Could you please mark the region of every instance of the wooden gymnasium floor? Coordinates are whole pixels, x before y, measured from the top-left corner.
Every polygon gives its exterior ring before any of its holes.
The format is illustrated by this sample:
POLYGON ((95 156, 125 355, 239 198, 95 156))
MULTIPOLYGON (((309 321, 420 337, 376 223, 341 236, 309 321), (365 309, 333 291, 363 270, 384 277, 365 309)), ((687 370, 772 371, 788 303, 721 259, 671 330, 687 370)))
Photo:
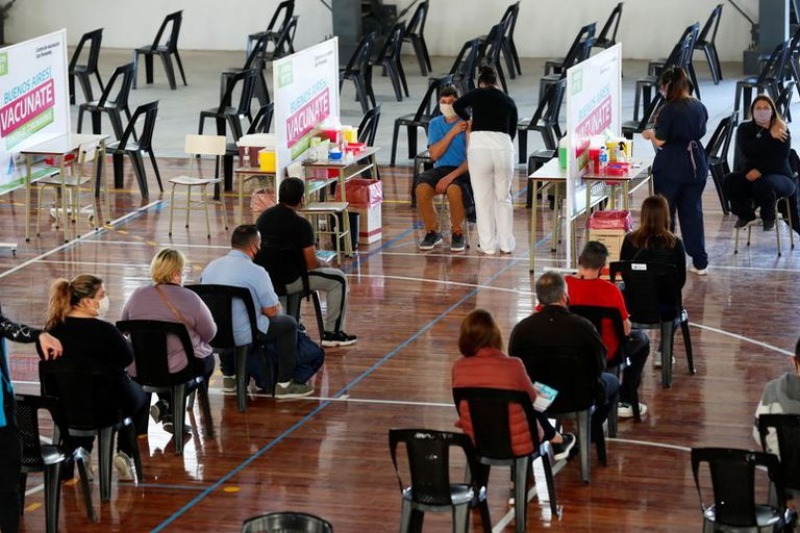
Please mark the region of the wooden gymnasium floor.
MULTIPOLYGON (((519 245, 513 256, 477 256, 474 250, 452 255, 443 246, 429 253, 418 253, 417 219, 407 200, 409 169, 383 169, 383 239, 342 264, 351 284, 347 331, 360 335, 358 345, 328 350, 326 364, 313 381, 316 396, 303 400, 278 402, 263 396, 250 396, 247 413, 238 414, 234 395, 222 394, 219 373, 210 384, 215 438, 210 438, 197 410, 187 417, 194 430, 182 457, 174 456, 170 436, 155 426, 141 442, 145 479, 138 485, 114 482, 112 502, 100 505, 96 482, 93 487, 100 524, 88 522, 74 481, 63 484, 60 530, 65 531, 236 531, 244 518, 266 511, 297 510, 319 514, 332 522, 337 532, 397 531, 401 502, 387 446, 387 430, 400 427, 451 429, 456 418, 451 398, 450 367, 458 355, 456 340, 461 319, 476 307, 491 309, 506 333, 534 307, 527 261, 529 217, 521 191, 514 221, 519 245)), ((643 422, 621 421, 619 437, 608 441, 609 465, 601 468, 592 452, 592 484, 582 484, 575 457, 556 476, 556 491, 564 512, 560 521, 549 521, 536 499, 529 506, 528 530, 593 531, 695 531, 702 521, 689 463, 689 448, 712 445, 754 447, 750 425, 763 383, 791 368, 788 358, 800 330, 800 297, 794 287, 800 250, 776 258, 774 236, 756 229, 753 245, 733 256, 732 217, 723 217, 710 184, 706 196, 706 233, 712 269, 706 279, 689 274, 684 296, 689 313, 698 374, 689 377, 680 341, 673 388, 661 389, 659 371, 646 365, 641 395, 650 410, 643 422)), ((187 253, 194 276, 229 247, 218 211, 213 218, 210 242, 203 233, 201 215, 193 219, 192 233, 177 228, 172 239, 167 238, 168 204, 154 191, 149 201, 141 200, 130 172, 124 190, 112 193, 114 223, 64 245, 59 232, 49 228, 13 255, 0 252, 0 292, 5 315, 30 324, 42 324, 51 279, 87 272, 103 277, 112 302, 108 320, 116 320, 129 293, 147 281, 149 260, 161 246, 174 246, 187 253)), ((36 356, 28 346, 10 344, 11 368, 19 393, 38 392, 36 356)), ((0 198, 0 241, 16 240, 23 233, 23 195, 18 192, 0 198)), ((508 474, 497 467, 490 482, 490 505, 495 531, 509 531, 508 474)), ((22 531, 43 531, 44 515, 41 476, 31 475, 22 531)), ((537 238, 537 274, 563 257, 548 252, 549 215, 537 238)), ((450 515, 428 513, 426 531, 450 531, 450 515)), ((181 171, 186 160, 161 159, 165 179, 181 171)), ((226 197, 231 219, 235 199, 226 197)))

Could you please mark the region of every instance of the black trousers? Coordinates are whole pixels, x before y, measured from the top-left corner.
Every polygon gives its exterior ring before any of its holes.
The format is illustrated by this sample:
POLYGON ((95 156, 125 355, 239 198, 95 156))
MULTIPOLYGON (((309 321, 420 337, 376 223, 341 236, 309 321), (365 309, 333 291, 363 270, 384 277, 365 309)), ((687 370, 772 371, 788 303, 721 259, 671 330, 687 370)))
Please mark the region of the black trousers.
POLYGON ((20 510, 19 485, 20 480, 22 459, 21 444, 16 426, 0 427, 0 533, 17 533, 19 528, 20 510))
POLYGON ((641 375, 650 351, 650 341, 645 331, 636 329, 633 329, 627 338, 625 349, 630 365, 624 369, 622 382, 620 386, 619 397, 621 403, 631 403, 632 393, 637 390, 641 382, 641 375))
POLYGON ((730 202, 731 210, 737 217, 744 219, 755 219, 755 207, 759 207, 762 220, 772 221, 776 219, 775 205, 778 197, 790 197, 795 191, 795 185, 792 179, 784 175, 776 174, 768 174, 752 181, 748 180, 744 172, 733 172, 725 177, 723 187, 730 202))

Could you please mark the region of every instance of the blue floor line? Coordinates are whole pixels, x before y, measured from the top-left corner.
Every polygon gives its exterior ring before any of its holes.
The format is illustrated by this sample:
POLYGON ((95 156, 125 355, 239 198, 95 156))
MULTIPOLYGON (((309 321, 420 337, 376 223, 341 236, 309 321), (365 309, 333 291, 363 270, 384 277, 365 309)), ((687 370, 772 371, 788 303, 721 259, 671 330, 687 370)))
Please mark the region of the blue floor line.
MULTIPOLYGON (((160 532, 202 500, 221 486, 302 426, 334 401, 326 400, 269 443, 206 489, 151 531, 154 533, 160 532)), ((452 311, 474 296, 481 287, 476 287, 466 295, 386 355, 357 377, 347 384, 332 397, 339 398, 354 386, 360 382, 397 354, 405 347, 430 329, 452 311)), ((491 282, 511 268, 517 260, 511 262, 489 278, 486 283, 491 282)))
POLYGON ((410 228, 393 238, 381 244, 381 246, 375 249, 370 251, 363 255, 359 253, 356 260, 350 263, 347 267, 342 269, 346 273, 350 273, 356 265, 360 265, 363 261, 388 249, 397 242, 404 239, 415 230, 414 228, 410 228))

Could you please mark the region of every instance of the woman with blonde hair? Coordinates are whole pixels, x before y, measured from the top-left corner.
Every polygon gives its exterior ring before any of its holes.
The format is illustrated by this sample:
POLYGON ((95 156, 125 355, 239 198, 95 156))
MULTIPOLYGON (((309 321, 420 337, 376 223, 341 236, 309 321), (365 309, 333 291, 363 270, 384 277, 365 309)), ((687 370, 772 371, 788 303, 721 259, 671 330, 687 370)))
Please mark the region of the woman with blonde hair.
MULTIPOLYGON (((146 434, 149 397, 138 384, 131 380, 125 370, 133 361, 133 354, 130 344, 116 327, 103 319, 108 310, 109 302, 102 280, 94 275, 81 274, 71 280, 57 279, 52 284, 44 329, 60 341, 63 347, 62 357, 66 359, 90 361, 105 364, 115 375, 114 390, 118 393, 108 402, 117 402, 123 415, 132 418, 138 435, 146 434)), ((129 481, 133 479, 131 458, 133 454, 128 439, 120 438, 118 442, 118 451, 113 463, 121 481, 129 481)), ((93 448, 94 438, 76 438, 79 445, 91 453, 93 448)))
MULTIPOLYGON (((153 283, 136 289, 125 304, 122 313, 122 320, 153 320, 181 323, 185 325, 192 343, 195 361, 188 361, 184 350, 178 338, 168 338, 168 364, 170 373, 178 373, 191 364, 199 368, 198 373, 204 375, 208 380, 214 369, 214 360, 209 343, 216 334, 217 328, 210 311, 198 295, 182 286, 184 268, 186 264, 185 256, 178 250, 171 248, 164 248, 157 253, 151 262, 150 271, 153 283)), ((162 423, 165 430, 171 433, 175 430, 171 415, 169 394, 159 394, 159 399, 149 412, 157 423, 162 423)), ((135 364, 131 369, 131 373, 135 378, 135 364)), ((183 427, 184 432, 188 432, 188 427, 183 427)))

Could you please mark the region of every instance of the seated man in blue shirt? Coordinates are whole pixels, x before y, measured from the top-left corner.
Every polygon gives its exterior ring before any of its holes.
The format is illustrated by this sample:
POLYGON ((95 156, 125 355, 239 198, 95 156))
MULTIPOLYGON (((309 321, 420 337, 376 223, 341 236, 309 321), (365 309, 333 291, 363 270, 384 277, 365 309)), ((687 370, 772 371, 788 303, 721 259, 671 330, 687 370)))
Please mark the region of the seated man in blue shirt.
MULTIPOLYGON (((234 229, 231 240, 232 250, 226 255, 210 262, 202 272, 201 283, 225 285, 247 288, 250 292, 256 309, 258 328, 257 343, 252 354, 262 358, 266 358, 263 343, 267 341, 275 341, 278 355, 278 373, 274 396, 278 399, 305 397, 313 393, 313 389, 310 385, 294 382, 293 377, 297 356, 297 322, 293 317, 280 313, 280 305, 268 273, 262 268, 253 263, 253 259, 260 249, 261 237, 255 225, 240 225, 234 229)), ((232 323, 236 345, 250 344, 252 338, 250 322, 244 303, 234 299, 232 313, 232 323)), ((235 374, 233 357, 230 353, 221 358, 221 365, 225 381, 235 374)), ((256 384, 261 388, 263 375, 256 375, 256 384)))
POLYGON ((419 212, 424 224, 426 234, 419 246, 419 250, 431 250, 442 241, 437 214, 433 202, 435 195, 446 194, 449 205, 452 231, 450 251, 459 252, 465 249, 463 230, 466 212, 465 206, 470 206, 474 211, 474 205, 466 154, 468 123, 460 118, 453 109, 452 104, 459 98, 455 87, 446 87, 440 93, 439 104, 442 115, 431 120, 428 130, 429 153, 434 162, 434 167, 419 176, 415 191, 419 212))

